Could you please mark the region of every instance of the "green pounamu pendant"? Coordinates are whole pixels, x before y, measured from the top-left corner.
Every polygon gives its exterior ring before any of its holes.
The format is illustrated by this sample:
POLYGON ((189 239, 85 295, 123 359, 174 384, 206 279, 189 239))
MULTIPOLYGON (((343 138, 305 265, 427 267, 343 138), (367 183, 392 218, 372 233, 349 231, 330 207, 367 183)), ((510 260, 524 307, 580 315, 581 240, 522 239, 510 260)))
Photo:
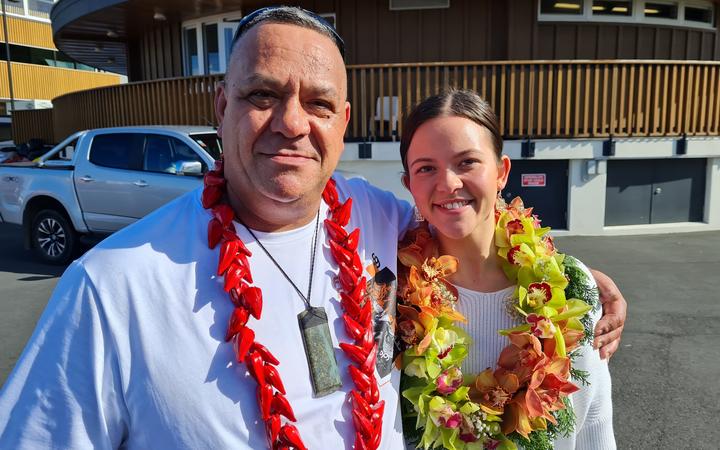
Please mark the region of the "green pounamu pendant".
POLYGON ((342 385, 330 333, 326 311, 321 307, 311 307, 297 315, 310 373, 314 397, 322 397, 337 391, 342 385))

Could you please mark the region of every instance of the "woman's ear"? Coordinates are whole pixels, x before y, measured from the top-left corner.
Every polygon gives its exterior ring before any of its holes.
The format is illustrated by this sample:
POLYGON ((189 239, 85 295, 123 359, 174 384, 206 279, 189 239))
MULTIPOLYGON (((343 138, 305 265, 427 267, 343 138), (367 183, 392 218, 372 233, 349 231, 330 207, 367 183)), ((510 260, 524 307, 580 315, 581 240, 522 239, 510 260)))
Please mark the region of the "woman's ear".
POLYGON ((409 177, 407 173, 408 172, 403 172, 401 179, 402 184, 408 191, 410 190, 409 185, 409 177))
POLYGON ((505 188, 508 179, 511 166, 511 162, 510 158, 506 155, 501 155, 500 160, 498 166, 498 173, 497 182, 498 192, 505 188))

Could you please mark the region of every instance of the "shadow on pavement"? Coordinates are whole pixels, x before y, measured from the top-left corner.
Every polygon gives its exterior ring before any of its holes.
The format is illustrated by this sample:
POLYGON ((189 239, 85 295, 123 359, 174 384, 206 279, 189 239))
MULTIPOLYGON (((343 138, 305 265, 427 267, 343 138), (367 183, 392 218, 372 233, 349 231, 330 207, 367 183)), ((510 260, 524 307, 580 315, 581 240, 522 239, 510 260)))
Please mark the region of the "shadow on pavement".
POLYGON ((50 278, 59 277, 64 271, 67 266, 59 266, 42 263, 32 251, 24 248, 23 243, 23 239, 21 227, 10 224, 0 224, 0 272, 35 275, 17 279, 20 281, 35 281, 50 278))

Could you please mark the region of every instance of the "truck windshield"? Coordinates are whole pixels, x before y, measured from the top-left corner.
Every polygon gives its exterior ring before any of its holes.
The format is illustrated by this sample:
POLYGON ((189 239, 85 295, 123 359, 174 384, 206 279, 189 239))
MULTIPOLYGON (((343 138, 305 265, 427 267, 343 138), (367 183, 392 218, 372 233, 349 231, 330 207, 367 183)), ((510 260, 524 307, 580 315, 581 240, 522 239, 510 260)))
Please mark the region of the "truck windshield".
POLYGON ((218 160, 222 153, 222 142, 216 133, 197 133, 195 134, 190 134, 190 137, 202 147, 207 153, 213 157, 213 159, 218 160))

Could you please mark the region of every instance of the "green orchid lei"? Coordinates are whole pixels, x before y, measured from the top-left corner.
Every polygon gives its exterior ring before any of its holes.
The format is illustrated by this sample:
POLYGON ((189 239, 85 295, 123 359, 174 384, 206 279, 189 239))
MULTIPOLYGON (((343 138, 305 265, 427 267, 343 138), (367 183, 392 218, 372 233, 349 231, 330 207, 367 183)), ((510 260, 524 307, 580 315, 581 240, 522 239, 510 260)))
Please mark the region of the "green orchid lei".
POLYGON ((578 389, 569 379, 586 384, 588 374, 571 366, 580 345, 592 339, 593 331, 589 311, 598 307, 598 294, 577 260, 557 252, 546 228, 540 228, 538 219, 516 199, 509 205, 498 204, 496 242, 506 275, 518 284, 513 296, 515 312, 525 323, 509 330, 498 330, 511 341, 501 354, 495 370, 488 369, 475 376, 462 374, 460 368, 472 344, 471 338, 454 323, 465 319, 454 309, 458 292, 444 278, 456 270, 458 261, 448 255, 437 257, 437 245, 425 228, 408 234, 399 251, 399 258, 408 273, 401 280, 398 326, 403 343, 402 358, 403 377, 401 382, 403 423, 407 442, 426 449, 433 448, 480 450, 487 449, 510 450, 520 447, 529 450, 550 450, 556 437, 569 435, 574 429, 575 417, 568 395, 578 389))

